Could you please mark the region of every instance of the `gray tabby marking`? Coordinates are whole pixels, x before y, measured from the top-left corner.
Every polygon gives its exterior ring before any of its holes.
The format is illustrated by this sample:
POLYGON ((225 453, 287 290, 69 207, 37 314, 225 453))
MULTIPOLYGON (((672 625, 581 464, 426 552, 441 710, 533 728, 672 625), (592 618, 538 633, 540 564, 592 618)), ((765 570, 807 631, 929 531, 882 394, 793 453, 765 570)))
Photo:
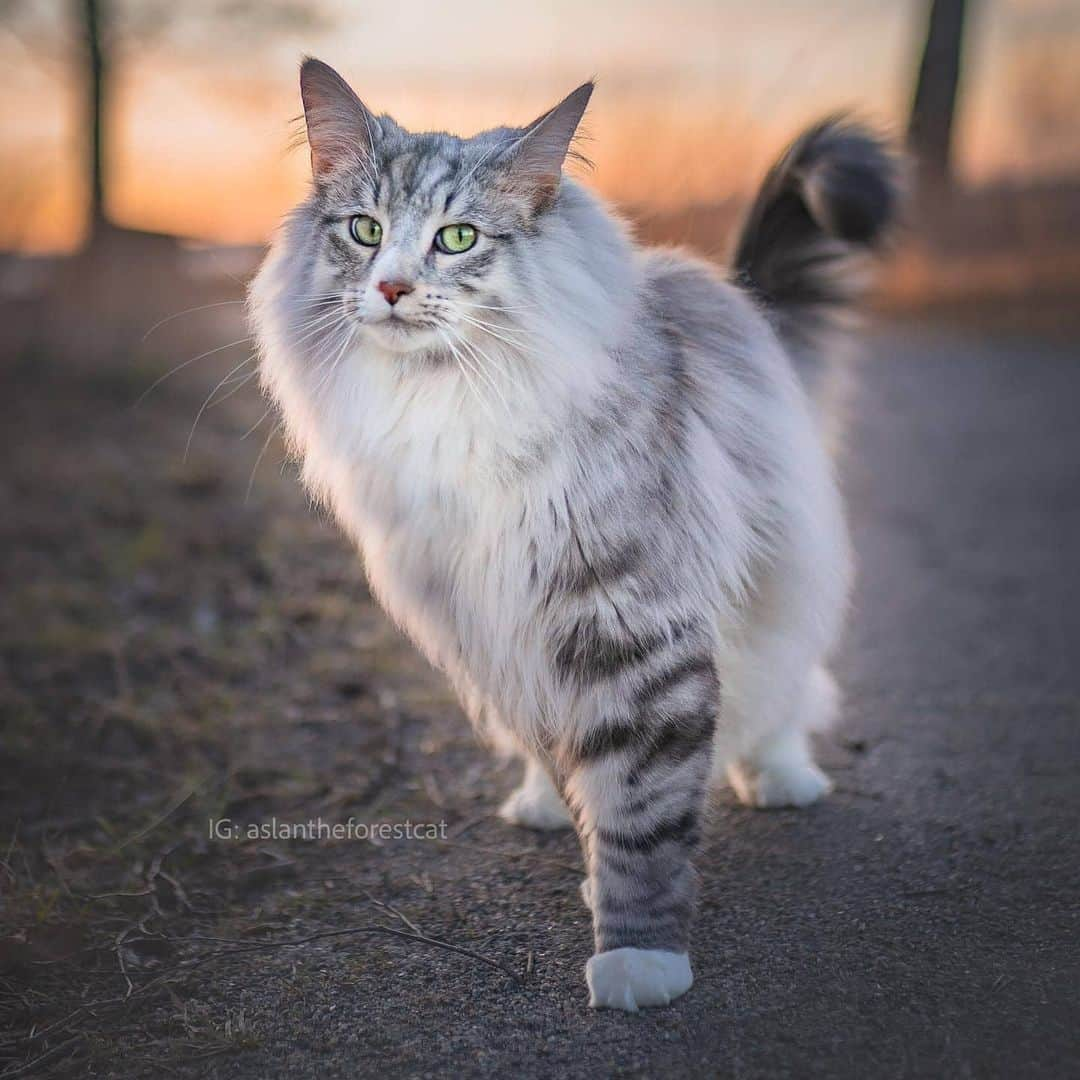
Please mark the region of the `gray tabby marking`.
POLYGON ((290 216, 251 290, 264 389, 279 408, 306 486, 337 518, 364 558, 373 593, 432 663, 444 671, 479 730, 526 761, 526 779, 499 811, 510 822, 546 829, 573 822, 583 845, 596 952, 585 967, 591 1004, 631 1010, 670 1002, 693 982, 688 953, 696 880, 693 865, 710 784, 726 779, 749 806, 805 805, 828 793, 829 781, 814 763, 809 740, 836 712, 836 691, 823 665, 842 623, 851 571, 843 510, 813 417, 788 359, 791 348, 828 347, 820 333, 860 289, 852 270, 879 244, 896 212, 897 170, 886 149, 867 131, 841 120, 826 121, 799 138, 769 174, 739 236, 730 277, 682 254, 639 247, 611 210, 561 170, 593 88, 587 83, 525 127, 503 127, 471 137, 407 132, 389 116, 372 113, 333 70, 308 60, 300 76, 314 180, 309 198, 290 216))

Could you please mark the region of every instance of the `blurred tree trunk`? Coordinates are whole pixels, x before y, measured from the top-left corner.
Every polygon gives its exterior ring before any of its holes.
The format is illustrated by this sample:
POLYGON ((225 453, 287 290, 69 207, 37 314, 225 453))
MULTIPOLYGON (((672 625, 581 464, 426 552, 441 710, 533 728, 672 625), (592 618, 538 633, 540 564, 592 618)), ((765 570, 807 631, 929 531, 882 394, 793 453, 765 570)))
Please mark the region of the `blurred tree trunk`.
POLYGON ((108 67, 106 43, 107 0, 75 0, 82 25, 85 47, 84 90, 88 112, 89 137, 87 163, 87 176, 89 192, 89 230, 88 243, 92 245, 101 238, 108 223, 105 202, 106 185, 105 146, 108 67))
POLYGON ((967 0, 930 0, 925 43, 919 68, 907 133, 908 145, 915 158, 921 188, 944 188, 951 178, 952 135, 961 70, 961 62, 967 0))

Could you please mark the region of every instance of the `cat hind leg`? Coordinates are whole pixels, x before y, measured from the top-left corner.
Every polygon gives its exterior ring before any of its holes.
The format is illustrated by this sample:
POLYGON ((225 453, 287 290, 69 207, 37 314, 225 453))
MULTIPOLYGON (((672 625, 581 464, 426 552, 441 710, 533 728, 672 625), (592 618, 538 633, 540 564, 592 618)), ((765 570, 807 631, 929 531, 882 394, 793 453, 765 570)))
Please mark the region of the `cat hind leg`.
MULTIPOLYGON (((758 808, 803 807, 818 801, 832 790, 832 782, 814 762, 809 733, 827 728, 838 710, 838 693, 832 678, 824 668, 817 666, 812 669, 804 681, 802 694, 796 696, 792 713, 749 744, 743 752, 727 763, 727 778, 740 801, 746 805, 758 808)), ((763 707, 767 706, 764 700, 757 703, 763 707)), ((753 708, 753 698, 746 704, 753 708)))
POLYGON ((570 828, 573 824, 570 815, 547 770, 530 756, 526 759, 524 781, 502 804, 498 812, 499 817, 511 824, 544 831, 570 828))

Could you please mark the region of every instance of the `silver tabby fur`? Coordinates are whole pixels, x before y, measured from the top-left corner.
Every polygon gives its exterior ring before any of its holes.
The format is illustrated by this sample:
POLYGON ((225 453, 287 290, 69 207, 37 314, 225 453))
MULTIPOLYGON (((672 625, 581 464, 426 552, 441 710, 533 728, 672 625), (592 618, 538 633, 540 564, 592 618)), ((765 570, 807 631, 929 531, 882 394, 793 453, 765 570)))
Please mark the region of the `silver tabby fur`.
POLYGON ((567 809, 584 848, 597 952, 587 969, 593 1004, 629 1009, 667 1002, 690 986, 688 948, 695 889, 692 862, 710 783, 726 778, 751 806, 804 805, 829 790, 810 753, 808 732, 826 724, 836 703, 823 662, 841 626, 851 571, 843 513, 826 454, 785 347, 807 341, 854 294, 848 269, 880 236, 894 209, 892 164, 880 145, 863 130, 834 120, 809 131, 774 169, 746 223, 730 279, 684 253, 640 248, 610 209, 560 170, 592 88, 587 84, 527 128, 503 128, 471 138, 406 132, 389 117, 373 115, 330 68, 307 60, 301 78, 315 179, 310 196, 286 221, 251 291, 264 388, 279 409, 306 486, 330 510, 361 552, 375 597, 433 664, 446 673, 475 725, 528 762, 526 784, 507 805, 509 819, 539 826, 559 824, 567 809), (451 256, 432 246, 436 229, 463 221, 480 233, 474 249, 451 256), (379 247, 362 247, 347 227, 354 214, 375 216, 384 230, 379 247), (406 282, 412 289, 392 307, 377 288, 380 281, 406 282))

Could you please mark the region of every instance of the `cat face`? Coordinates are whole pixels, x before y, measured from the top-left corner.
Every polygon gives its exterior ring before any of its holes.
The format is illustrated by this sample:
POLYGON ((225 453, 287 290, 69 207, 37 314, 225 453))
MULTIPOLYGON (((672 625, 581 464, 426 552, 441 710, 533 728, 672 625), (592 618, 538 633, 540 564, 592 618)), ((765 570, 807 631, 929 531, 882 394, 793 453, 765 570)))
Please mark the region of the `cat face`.
POLYGON ((587 83, 524 129, 501 128, 467 139, 444 134, 410 134, 387 116, 374 116, 334 71, 316 60, 306 60, 300 76, 315 187, 314 201, 321 225, 316 238, 324 271, 324 295, 337 296, 357 336, 393 353, 451 351, 464 339, 506 323, 520 297, 530 237, 536 232, 537 220, 554 201, 564 159, 593 87, 587 83))

